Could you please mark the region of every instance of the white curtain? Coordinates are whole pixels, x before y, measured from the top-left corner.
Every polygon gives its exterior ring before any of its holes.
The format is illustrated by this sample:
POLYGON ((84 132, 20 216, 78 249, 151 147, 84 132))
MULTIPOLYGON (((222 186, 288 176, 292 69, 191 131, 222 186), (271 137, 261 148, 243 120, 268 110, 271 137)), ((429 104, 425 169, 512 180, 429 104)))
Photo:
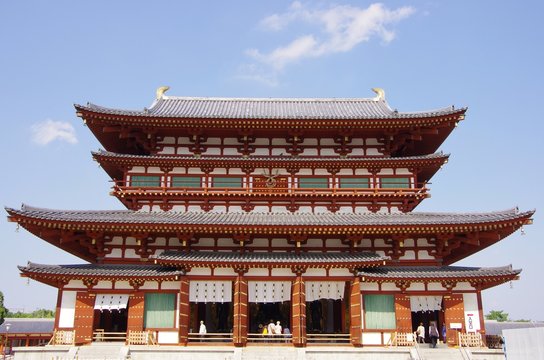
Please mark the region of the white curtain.
POLYGON ((442 309, 442 296, 410 296, 410 306, 412 312, 425 311, 434 311, 442 309))
POLYGON ((308 302, 321 299, 332 299, 334 300, 343 299, 344 295, 345 287, 345 282, 341 281, 308 281, 305 283, 306 287, 306 301, 308 302))
POLYGON ((94 309, 102 311, 105 310, 111 311, 114 310, 126 309, 128 303, 129 295, 109 294, 97 294, 96 296, 94 309))
POLYGON ((190 281, 189 298, 190 302, 204 303, 211 302, 220 302, 220 303, 232 301, 232 281, 190 281))
POLYGON ((291 281, 249 281, 248 284, 249 295, 248 293, 249 302, 258 303, 270 303, 287 301, 291 300, 291 281))

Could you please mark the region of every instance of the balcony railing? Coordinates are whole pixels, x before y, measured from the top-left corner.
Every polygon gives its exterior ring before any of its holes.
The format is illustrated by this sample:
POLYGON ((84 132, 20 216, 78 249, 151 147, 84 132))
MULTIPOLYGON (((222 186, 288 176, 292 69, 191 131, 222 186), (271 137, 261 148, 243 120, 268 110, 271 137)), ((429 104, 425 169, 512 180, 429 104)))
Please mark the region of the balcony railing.
POLYGON ((178 187, 162 186, 158 187, 154 186, 129 186, 124 182, 116 182, 113 188, 113 192, 122 195, 188 195, 247 195, 264 194, 285 196, 288 195, 299 195, 303 196, 316 195, 357 196, 381 196, 385 195, 406 196, 415 196, 420 195, 424 198, 428 189, 424 186, 416 188, 381 188, 377 187, 363 188, 315 188, 279 187, 270 188, 266 187, 258 187, 248 186, 235 188, 231 187, 178 187))

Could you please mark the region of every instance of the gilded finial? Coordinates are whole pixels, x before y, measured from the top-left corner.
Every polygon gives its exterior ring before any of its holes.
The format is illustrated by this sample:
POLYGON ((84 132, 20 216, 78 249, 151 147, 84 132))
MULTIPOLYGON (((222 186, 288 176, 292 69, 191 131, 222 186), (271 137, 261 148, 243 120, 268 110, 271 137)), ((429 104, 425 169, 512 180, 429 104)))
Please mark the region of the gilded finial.
POLYGON ((375 102, 376 101, 380 101, 385 100, 385 91, 381 88, 372 88, 372 91, 376 93, 376 97, 374 97, 375 102))
POLYGON ((159 100, 163 98, 165 92, 169 90, 171 88, 168 86, 160 86, 156 91, 156 99, 159 100))

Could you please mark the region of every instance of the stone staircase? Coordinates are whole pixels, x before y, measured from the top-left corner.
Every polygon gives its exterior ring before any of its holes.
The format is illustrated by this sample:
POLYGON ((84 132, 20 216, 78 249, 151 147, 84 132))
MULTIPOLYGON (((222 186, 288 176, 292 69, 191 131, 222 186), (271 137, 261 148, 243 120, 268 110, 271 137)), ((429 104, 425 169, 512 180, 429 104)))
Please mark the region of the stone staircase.
POLYGON ((246 347, 241 349, 241 360, 291 360, 304 359, 304 349, 300 349, 291 347, 267 346, 257 346, 253 347, 246 347))
POLYGON ((448 347, 448 346, 443 344, 439 344, 436 348, 431 348, 426 344, 422 344, 418 349, 419 359, 422 360, 469 360, 463 355, 463 351, 459 348, 448 347))
POLYGON ((128 347, 124 345, 124 343, 105 343, 93 343, 89 346, 85 346, 77 347, 77 350, 74 355, 76 356, 71 359, 92 360, 111 360, 126 359, 128 354, 128 347))

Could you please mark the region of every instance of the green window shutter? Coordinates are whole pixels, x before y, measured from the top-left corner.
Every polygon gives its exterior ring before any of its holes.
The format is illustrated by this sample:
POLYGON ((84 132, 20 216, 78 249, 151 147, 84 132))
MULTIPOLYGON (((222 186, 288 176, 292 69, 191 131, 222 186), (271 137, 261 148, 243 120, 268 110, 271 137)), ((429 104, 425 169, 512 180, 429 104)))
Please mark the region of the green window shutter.
POLYGON ((193 188, 200 188, 201 186, 201 178, 199 177, 184 177, 178 176, 176 177, 172 177, 172 187, 193 188))
POLYGON ((212 187, 217 188, 241 188, 243 187, 242 178, 240 177, 216 177, 212 178, 212 187))
POLYGON ((176 294, 172 293, 145 293, 144 320, 144 328, 175 328, 175 310, 176 294))
POLYGON ((394 295, 364 295, 365 325, 365 329, 396 329, 394 295))
POLYGON ((380 187, 383 188, 410 188, 410 178, 408 177, 383 177, 381 178, 380 179, 380 187))
POLYGON ((359 189, 366 188, 370 188, 370 179, 368 178, 362 177, 360 178, 339 178, 339 188, 355 188, 359 189))
POLYGON ((131 186, 136 187, 160 187, 161 185, 161 176, 139 175, 132 175, 131 178, 131 186))
POLYGON ((298 187, 301 188, 329 188, 329 179, 326 177, 303 177, 298 179, 298 187))

